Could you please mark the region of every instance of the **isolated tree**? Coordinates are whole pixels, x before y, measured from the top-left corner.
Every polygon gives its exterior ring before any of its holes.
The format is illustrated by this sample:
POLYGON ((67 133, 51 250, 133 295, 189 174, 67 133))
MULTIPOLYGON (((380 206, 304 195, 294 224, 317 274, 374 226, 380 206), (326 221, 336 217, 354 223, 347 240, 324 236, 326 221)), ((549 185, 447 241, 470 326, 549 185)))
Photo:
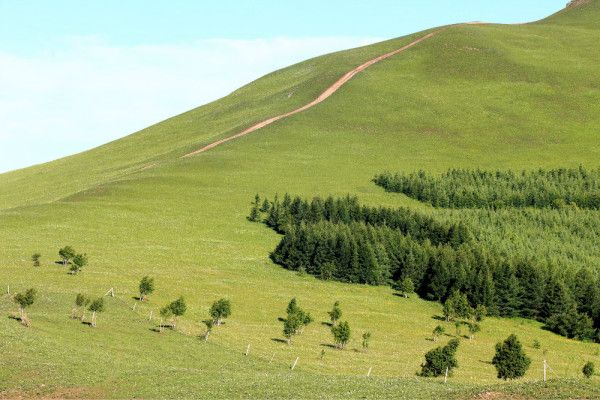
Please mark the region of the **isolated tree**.
POLYGON ((459 339, 451 339, 446 346, 434 348, 425 354, 425 361, 422 365, 420 375, 426 377, 437 377, 445 374, 447 369, 449 374, 451 373, 453 369, 458 367, 458 363, 455 356, 459 345, 459 339))
POLYGON ((31 260, 33 264, 34 267, 39 267, 40 265, 41 254, 39 253, 34 253, 31 258, 31 260))
POLYGON ((214 323, 213 319, 208 319, 203 321, 206 327, 206 331, 204 335, 204 340, 207 341, 208 341, 209 336, 212 331, 214 324, 214 323))
POLYGON ((96 314, 104 311, 104 300, 101 296, 101 298, 97 298, 96 300, 92 301, 88 308, 88 310, 92 312, 91 326, 96 328, 96 314))
POLYGON ((214 324, 221 325, 223 320, 227 318, 231 315, 231 302, 227 299, 223 298, 214 302, 211 307, 209 311, 210 316, 213 318, 214 324))
POLYGON ((406 299, 410 296, 409 295, 413 294, 415 290, 415 286, 411 278, 409 277, 405 277, 400 283, 399 281, 398 289, 406 299))
POLYGON ((469 338, 471 341, 474 337, 476 333, 480 332, 481 329, 479 324, 471 322, 469 324, 468 322, 469 338))
POLYGON ((72 259, 72 265, 70 268, 70 270, 72 274, 76 274, 81 271, 81 269, 87 265, 88 261, 87 255, 85 254, 76 254, 72 259))
POLYGON ((335 344, 338 349, 344 349, 346 345, 349 341, 351 336, 351 330, 349 325, 347 321, 343 321, 338 324, 331 327, 331 330, 335 344))
POLYGON ((433 333, 433 341, 437 341, 439 337, 445 333, 445 328, 440 325, 439 325, 435 327, 432 333, 433 333))
POLYGON ((169 306, 172 312, 173 318, 174 320, 173 327, 176 328, 176 326, 178 318, 184 315, 187 309, 187 306, 185 300, 181 295, 177 300, 173 301, 169 306))
POLYGON ((589 361, 583 366, 582 371, 583 375, 587 378, 589 379, 590 378, 594 375, 595 371, 595 366, 593 362, 589 361))
POLYGON ((59 255, 61 258, 63 265, 65 266, 75 257, 76 253, 74 249, 70 246, 65 246, 59 250, 59 255))
POLYGON ((288 314, 287 318, 283 322, 283 335, 286 339, 288 345, 291 344, 293 336, 297 334, 299 329, 304 324, 298 312, 294 313, 288 314))
POLYGON ((370 341, 372 334, 369 332, 364 332, 362 336, 362 347, 365 351, 366 350, 369 348, 370 341))
POLYGON ((492 360, 492 364, 496 367, 498 378, 506 380, 520 378, 525 374, 530 365, 531 361, 529 357, 524 352, 521 344, 515 335, 511 334, 505 341, 496 344, 496 353, 492 360))
POLYGON ((35 289, 31 288, 22 293, 15 294, 14 299, 15 303, 19 306, 19 314, 21 323, 25 326, 30 326, 30 322, 25 312, 26 308, 30 307, 34 303, 37 293, 35 289))
POLYGON ((85 310, 87 306, 88 306, 91 300, 86 296, 83 294, 79 293, 76 297, 75 302, 75 308, 73 309, 72 316, 74 318, 76 318, 76 311, 80 309, 80 314, 79 318, 82 322, 83 321, 85 316, 85 310))
POLYGON ((336 301, 333 306, 332 310, 327 314, 329 314, 332 325, 335 325, 337 321, 341 318, 342 314, 342 309, 338 306, 340 305, 339 301, 336 301))
POLYGON ((155 288, 154 282, 154 278, 148 276, 144 276, 141 280, 139 284, 140 301, 144 301, 146 298, 148 296, 154 292, 155 288))

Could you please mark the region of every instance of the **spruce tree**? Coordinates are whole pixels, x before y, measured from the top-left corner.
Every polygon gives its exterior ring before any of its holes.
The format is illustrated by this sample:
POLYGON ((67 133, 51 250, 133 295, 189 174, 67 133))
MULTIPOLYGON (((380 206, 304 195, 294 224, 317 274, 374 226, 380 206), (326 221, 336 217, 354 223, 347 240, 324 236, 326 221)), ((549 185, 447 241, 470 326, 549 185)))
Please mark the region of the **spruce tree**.
POLYGON ((529 357, 524 352, 521 344, 515 335, 511 334, 505 341, 496 344, 496 353, 492 360, 492 364, 496 367, 498 378, 506 380, 511 379, 516 379, 524 376, 530 365, 531 361, 529 357))

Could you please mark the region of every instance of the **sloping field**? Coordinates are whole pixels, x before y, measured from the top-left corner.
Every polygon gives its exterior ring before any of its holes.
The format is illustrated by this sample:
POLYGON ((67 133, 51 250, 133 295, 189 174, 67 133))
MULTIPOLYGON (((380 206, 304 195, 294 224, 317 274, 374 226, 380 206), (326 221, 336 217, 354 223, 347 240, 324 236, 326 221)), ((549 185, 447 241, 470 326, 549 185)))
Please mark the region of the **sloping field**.
MULTIPOLYGON (((436 173, 452 167, 519 168, 597 166, 600 152, 600 1, 591 1, 536 23, 516 26, 490 25, 450 26, 422 43, 361 71, 324 102, 248 135, 188 158, 180 157, 267 119, 308 104, 345 73, 371 59, 404 46, 428 32, 313 59, 270 74, 220 100, 91 151, 35 167, 0 175, 0 287, 16 292, 35 286, 41 296, 28 312, 33 324, 28 330, 12 319, 0 317, 0 397, 39 396, 74 397, 351 397, 460 398, 507 393, 546 398, 600 397, 600 377, 581 381, 581 368, 588 359, 600 365, 600 345, 570 340, 541 329, 541 324, 530 320, 487 318, 475 340, 463 340, 458 352, 459 367, 447 383, 415 376, 425 352, 437 345, 429 339, 442 311, 439 303, 395 296, 390 288, 327 282, 284 270, 268 259, 280 236, 265 227, 245 220, 254 194, 270 197, 287 192, 307 197, 354 194, 367 204, 411 206, 427 212, 435 211, 403 196, 384 192, 370 181, 377 172, 422 169, 436 173), (500 383, 491 364, 495 343, 517 332, 533 364, 521 383, 500 383), (95 330, 69 318, 77 292, 100 296, 113 287, 118 297, 108 299, 95 330), (316 320, 289 346, 280 342, 285 307, 293 296, 316 320), (175 332, 155 333, 157 321, 147 317, 180 295, 185 296, 189 309, 175 332), (337 299, 354 333, 347 351, 332 350, 327 313, 337 299), (200 339, 210 303, 222 296, 232 300, 234 314, 204 342, 200 339), (58 248, 68 244, 89 255, 89 267, 74 277, 56 262, 58 248), (154 275, 158 288, 148 302, 133 307, 140 277, 154 275), (544 358, 552 368, 549 386, 539 384, 544 358), (361 349, 360 335, 367 330, 374 335, 368 352, 361 349), (30 255, 42 252, 42 268, 31 267, 30 255), (299 357, 294 371, 289 367, 299 357)), ((0 313, 6 317, 16 309, 7 294, 0 298, 0 313)), ((454 336, 454 325, 447 325, 447 333, 454 336)))

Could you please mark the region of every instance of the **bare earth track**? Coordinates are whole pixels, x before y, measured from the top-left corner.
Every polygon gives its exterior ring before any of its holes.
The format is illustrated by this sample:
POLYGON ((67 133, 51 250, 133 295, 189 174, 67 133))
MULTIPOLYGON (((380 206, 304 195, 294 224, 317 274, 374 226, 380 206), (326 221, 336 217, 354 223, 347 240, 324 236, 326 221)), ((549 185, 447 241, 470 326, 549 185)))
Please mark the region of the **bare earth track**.
POLYGON ((439 30, 430 33, 408 44, 403 47, 370 60, 348 72, 332 85, 329 87, 313 101, 301 107, 289 112, 267 119, 252 126, 234 135, 221 139, 183 156, 182 158, 192 156, 204 152, 222 144, 246 135, 262 128, 282 119, 304 111, 322 102, 328 98, 357 74, 368 68, 372 65, 397 54, 403 52, 416 45, 436 35, 439 30))

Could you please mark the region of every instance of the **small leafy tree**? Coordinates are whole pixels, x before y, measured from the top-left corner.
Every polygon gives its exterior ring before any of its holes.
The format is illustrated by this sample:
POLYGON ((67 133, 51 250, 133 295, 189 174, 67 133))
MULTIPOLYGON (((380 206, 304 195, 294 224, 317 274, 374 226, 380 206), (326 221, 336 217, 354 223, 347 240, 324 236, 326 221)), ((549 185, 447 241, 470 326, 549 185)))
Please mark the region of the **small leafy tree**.
POLYGON ((373 335, 369 332, 364 332, 362 336, 362 347, 365 351, 366 350, 369 348, 370 340, 372 336, 373 335))
POLYGON ((227 299, 222 298, 214 302, 211 307, 209 311, 210 315, 213 319, 214 324, 221 325, 223 320, 227 318, 231 315, 231 302, 227 299))
POLYGON ((76 254, 72 259, 72 265, 70 268, 70 270, 72 274, 76 274, 81 271, 83 267, 85 267, 88 263, 88 259, 86 254, 76 254))
POLYGON ((61 259, 64 266, 65 266, 75 257, 76 253, 74 249, 70 246, 65 246, 59 250, 59 255, 61 259))
POLYGON ((41 254, 39 253, 34 253, 31 258, 31 260, 33 264, 34 267, 39 267, 40 265, 41 254))
POLYGON ((173 327, 176 328, 176 326, 178 318, 184 315, 187 309, 187 306, 185 300, 181 295, 177 300, 173 301, 169 306, 171 309, 174 320, 173 327))
POLYGON ((541 348, 541 344, 539 340, 538 339, 534 339, 532 346, 535 349, 539 349, 541 348))
POLYGON ((351 336, 351 330, 349 325, 347 321, 343 321, 338 324, 331 327, 331 330, 335 344, 338 349, 344 349, 346 345, 349 341, 351 336))
POLYGON ((479 324, 470 322, 472 323, 468 323, 469 337, 469 338, 471 341, 474 337, 476 333, 480 332, 481 329, 479 324))
POLYGON ((447 368, 449 375, 453 369, 458 367, 458 363, 455 356, 460 342, 456 338, 450 340, 446 346, 436 348, 425 354, 425 361, 422 365, 420 375, 426 377, 437 377, 445 374, 447 368))
POLYGON ((290 313, 286 318, 283 323, 283 335, 286 339, 288 346, 292 341, 292 337, 297 334, 299 330, 303 323, 298 313, 290 313))
POLYGON ((104 303, 104 299, 101 297, 91 302, 91 303, 88 308, 88 310, 92 312, 91 326, 96 328, 96 314, 104 311, 105 304, 104 303))
POLYGON ((522 346, 515 334, 511 334, 505 341, 496 344, 496 353, 492 360, 492 364, 496 367, 498 378, 506 380, 511 379, 516 379, 524 376, 530 365, 531 361, 529 357, 524 352, 522 346))
POLYGON ((445 328, 440 325, 439 325, 435 327, 432 333, 433 333, 433 341, 437 341, 439 337, 445 333, 445 328))
POLYGON ((298 304, 296 298, 292 298, 286 309, 287 317, 283 321, 284 324, 283 329, 283 334, 288 344, 291 344, 291 340, 293 336, 302 332, 305 327, 312 323, 314 319, 310 313, 304 311, 298 304))
POLYGON ((80 310, 80 314, 79 318, 82 322, 83 321, 85 317, 85 310, 91 301, 88 297, 81 293, 80 293, 76 295, 75 304, 75 308, 73 309, 72 316, 73 318, 77 318, 76 315, 77 310, 80 310))
POLYGON ((34 302, 37 295, 37 291, 35 289, 31 288, 22 293, 15 294, 14 299, 15 303, 19 306, 19 314, 21 323, 25 326, 30 326, 30 322, 25 312, 26 308, 30 307, 34 302))
POLYGON ((406 277, 398 284, 398 289, 402 294, 405 298, 407 298, 414 293, 415 289, 414 283, 413 282, 411 278, 407 277, 406 277))
POLYGON ((204 340, 207 341, 208 341, 209 336, 212 331, 213 327, 214 327, 214 323, 213 319, 208 319, 203 321, 206 327, 206 331, 204 335, 204 340))
POLYGON ((141 280, 139 284, 140 301, 144 301, 146 298, 148 296, 154 292, 155 288, 154 282, 154 278, 148 276, 144 276, 141 280))
POLYGON ((582 371, 583 375, 587 378, 589 379, 590 378, 594 375, 595 371, 595 366, 593 362, 589 361, 583 366, 582 371))
POLYGON ((185 314, 187 307, 185 300, 182 295, 179 298, 173 301, 164 307, 160 310, 161 320, 159 326, 159 332, 162 332, 163 328, 163 324, 164 320, 171 320, 171 328, 176 329, 177 319, 185 314))
POLYGON ((336 301, 333 306, 332 310, 327 314, 329 314, 332 325, 335 325, 337 321, 341 318, 342 314, 342 309, 338 306, 340 305, 339 301, 336 301))

